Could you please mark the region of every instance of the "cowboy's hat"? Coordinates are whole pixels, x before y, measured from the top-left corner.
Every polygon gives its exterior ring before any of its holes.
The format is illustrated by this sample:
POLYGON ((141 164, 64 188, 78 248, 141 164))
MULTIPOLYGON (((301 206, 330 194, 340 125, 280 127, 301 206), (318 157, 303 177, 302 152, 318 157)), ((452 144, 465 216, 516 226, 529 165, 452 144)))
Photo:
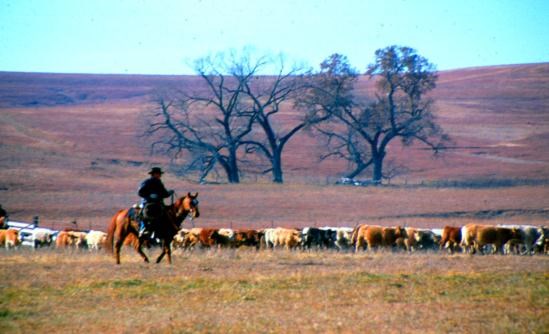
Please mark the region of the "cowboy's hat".
POLYGON ((154 174, 162 174, 164 173, 160 167, 152 167, 150 171, 147 173, 151 175, 154 174))

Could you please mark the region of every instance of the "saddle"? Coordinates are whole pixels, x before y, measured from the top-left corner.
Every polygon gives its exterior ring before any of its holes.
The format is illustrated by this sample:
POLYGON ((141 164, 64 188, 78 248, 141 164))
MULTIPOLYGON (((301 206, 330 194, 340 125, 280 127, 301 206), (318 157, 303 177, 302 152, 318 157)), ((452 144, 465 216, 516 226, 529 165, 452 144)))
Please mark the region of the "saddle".
POLYGON ((164 212, 164 206, 160 203, 147 203, 143 208, 137 204, 131 207, 128 212, 128 216, 131 220, 138 221, 144 221, 148 222, 155 221, 161 219, 164 212))
POLYGON ((142 209, 141 208, 138 204, 133 205, 128 211, 128 215, 127 213, 129 219, 135 221, 139 221, 141 218, 141 213, 142 209))
POLYGON ((157 221, 161 219, 163 214, 164 214, 164 209, 162 203, 147 203, 143 208, 141 211, 141 218, 145 221, 152 222, 157 221))

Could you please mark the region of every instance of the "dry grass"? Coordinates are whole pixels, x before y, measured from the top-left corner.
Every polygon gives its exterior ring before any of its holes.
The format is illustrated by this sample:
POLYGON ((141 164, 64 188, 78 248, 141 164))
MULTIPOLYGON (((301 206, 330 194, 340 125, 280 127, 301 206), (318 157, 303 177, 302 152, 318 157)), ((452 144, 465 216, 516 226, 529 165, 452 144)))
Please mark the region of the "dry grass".
MULTIPOLYGON (((359 223, 391 225, 411 225, 419 227, 441 227, 447 225, 459 226, 482 219, 482 223, 519 223, 543 225, 549 217, 549 186, 527 186, 489 189, 429 188, 358 188, 337 186, 250 184, 234 185, 191 185, 168 175, 164 183, 182 193, 189 191, 198 191, 202 216, 195 223, 201 226, 224 227, 247 227, 254 228, 276 226, 300 227, 307 226, 353 226, 359 223)), ((30 219, 37 214, 42 217, 42 225, 57 228, 65 228, 70 221, 77 219, 80 227, 105 230, 110 217, 119 209, 127 207, 138 201, 135 182, 143 177, 131 174, 112 181, 118 188, 105 181, 98 181, 94 190, 86 190, 86 179, 80 179, 83 188, 77 189, 76 185, 57 190, 20 190, 0 195, 0 202, 12 215, 13 219, 30 219)))
POLYGON ((133 251, 125 250, 122 265, 117 267, 108 255, 46 250, 33 252, 21 250, 13 252, 2 252, 3 269, 0 273, 0 332, 107 332, 112 333, 135 332, 251 332, 458 332, 462 333, 543 332, 549 327, 549 258, 542 256, 525 257, 505 256, 450 256, 438 254, 397 254, 389 253, 365 254, 311 253, 275 251, 226 250, 176 254, 173 265, 143 265, 133 251))
MULTIPOLYGON (((125 249, 121 266, 116 267, 108 255, 83 252, 60 252, 53 250, 0 252, 0 333, 71 332, 390 332, 465 333, 546 332, 549 327, 549 261, 548 257, 450 256, 439 254, 358 254, 231 251, 176 254, 174 266, 142 264, 135 252, 125 249)), ((193 77, 91 76, 14 75, 3 72, 0 120, 0 202, 15 219, 28 220, 39 214, 44 226, 62 228, 76 218, 81 228, 104 229, 112 213, 137 201, 136 188, 150 164, 168 165, 166 159, 148 156, 147 146, 137 137, 143 130, 142 114, 150 91, 161 86, 193 84, 193 77)), ((546 184, 474 189, 446 188, 363 188, 320 186, 334 181, 346 167, 341 161, 318 164, 319 145, 313 137, 303 133, 290 142, 284 155, 286 186, 263 184, 269 180, 247 175, 244 179, 255 184, 198 186, 166 174, 166 184, 179 192, 200 191, 202 217, 196 222, 203 226, 263 227, 270 226, 352 226, 358 223, 428 227, 457 226, 472 222, 546 224, 549 217, 549 188, 546 184)), ((434 95, 440 124, 451 136, 456 147, 436 161, 417 145, 405 150, 397 143, 390 146, 389 156, 410 169, 396 181, 414 183, 423 181, 513 179, 542 180, 549 179, 548 156, 548 63, 443 72, 434 95)), ((285 109, 283 126, 288 126, 297 115, 285 109)), ((359 89, 368 90, 368 84, 363 80, 359 89)))

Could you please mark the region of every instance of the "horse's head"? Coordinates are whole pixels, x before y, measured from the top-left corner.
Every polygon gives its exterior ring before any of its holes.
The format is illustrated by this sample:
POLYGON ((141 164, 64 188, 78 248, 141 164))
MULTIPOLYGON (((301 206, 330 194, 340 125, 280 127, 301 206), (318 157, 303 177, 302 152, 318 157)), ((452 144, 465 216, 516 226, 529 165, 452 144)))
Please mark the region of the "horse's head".
POLYGON ((198 206, 199 202, 197 198, 198 196, 198 192, 193 195, 189 192, 187 195, 180 198, 175 202, 176 212, 177 217, 182 217, 183 219, 190 214, 192 219, 200 217, 199 207, 198 206))

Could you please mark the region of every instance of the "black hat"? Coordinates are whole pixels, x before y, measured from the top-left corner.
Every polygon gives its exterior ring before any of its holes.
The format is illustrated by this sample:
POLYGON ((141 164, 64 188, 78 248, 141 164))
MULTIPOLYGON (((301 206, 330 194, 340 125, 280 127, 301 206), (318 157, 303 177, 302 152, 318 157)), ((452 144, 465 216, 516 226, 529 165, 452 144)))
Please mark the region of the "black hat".
POLYGON ((155 167, 151 168, 151 169, 148 174, 153 175, 151 174, 155 174, 157 173, 162 174, 164 173, 160 167, 155 167))

